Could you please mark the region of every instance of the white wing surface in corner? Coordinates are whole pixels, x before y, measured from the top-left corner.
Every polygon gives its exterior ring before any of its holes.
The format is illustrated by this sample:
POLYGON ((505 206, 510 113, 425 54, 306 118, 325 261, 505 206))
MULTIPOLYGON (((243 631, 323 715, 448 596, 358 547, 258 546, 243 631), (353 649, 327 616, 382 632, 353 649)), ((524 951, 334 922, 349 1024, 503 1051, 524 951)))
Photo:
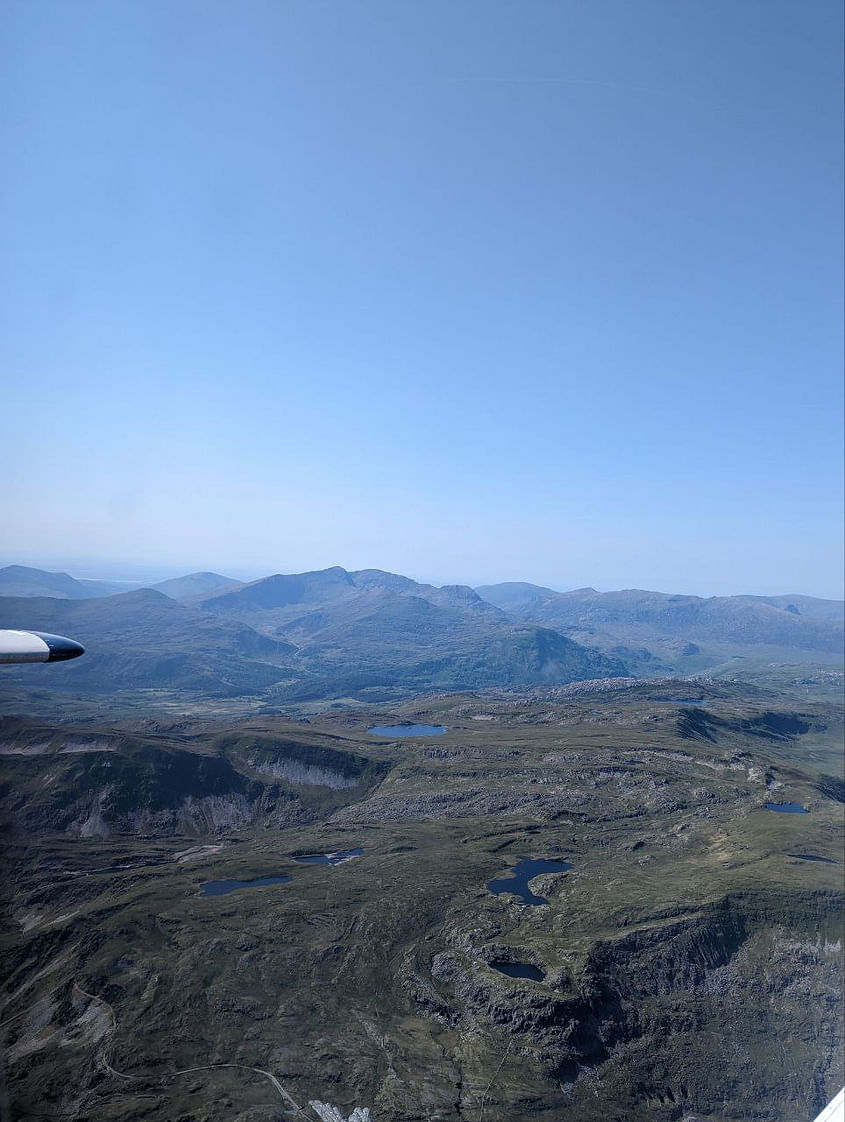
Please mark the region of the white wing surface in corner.
POLYGON ((843 1088, 835 1098, 821 1112, 813 1122, 845 1122, 845 1088, 843 1088))

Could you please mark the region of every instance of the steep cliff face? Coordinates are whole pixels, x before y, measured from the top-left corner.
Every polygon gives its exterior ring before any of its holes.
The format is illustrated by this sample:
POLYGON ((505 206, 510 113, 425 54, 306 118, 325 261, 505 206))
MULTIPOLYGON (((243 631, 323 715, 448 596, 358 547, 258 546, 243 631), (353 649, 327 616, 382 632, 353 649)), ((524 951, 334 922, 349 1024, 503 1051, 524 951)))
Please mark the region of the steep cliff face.
POLYGON ((223 736, 200 752, 173 742, 158 743, 115 732, 67 734, 46 726, 30 726, 24 721, 8 720, 0 728, 3 783, 0 787, 0 822, 7 833, 32 836, 61 833, 84 838, 117 835, 169 836, 176 833, 197 836, 219 834, 263 819, 277 828, 306 824, 363 795, 388 769, 357 753, 345 752, 286 738, 223 736))
POLYGON ((774 707, 740 706, 733 695, 706 698, 713 740, 679 736, 675 687, 623 686, 628 702, 602 688, 581 701, 476 697, 420 699, 389 718, 449 726, 443 736, 391 743, 366 732, 388 714, 344 713, 304 722, 262 716, 223 726, 209 720, 133 720, 122 725, 50 727, 23 720, 0 722, 0 772, 7 834, 0 864, 0 916, 11 1095, 20 1115, 172 1122, 175 1117, 224 1122, 278 1105, 267 1071, 297 1100, 368 1105, 376 1122, 748 1122, 788 1122, 812 1116, 842 1080, 842 807, 838 780, 799 768, 802 735, 787 720, 778 761, 760 754, 756 727, 770 726, 774 707), (489 887, 520 883, 517 868, 533 858, 542 867, 523 894, 489 887), (339 863, 301 863, 296 857, 354 850, 361 856, 339 863), (801 816, 768 812, 771 797, 807 808, 801 816), (230 896, 206 895, 207 881, 241 882, 230 896))
MULTIPOLYGON (((659 922, 614 940, 596 943, 573 968, 549 972, 543 983, 505 977, 489 964, 520 955, 541 968, 542 960, 530 946, 516 949, 479 938, 481 931, 450 933, 450 949, 434 954, 425 970, 408 962, 402 982, 414 1006, 467 1039, 478 1035, 510 1041, 509 1050, 531 1056, 540 1077, 534 1092, 538 1115, 598 1122, 607 1118, 677 1121, 710 1104, 706 1118, 739 1119, 746 1116, 735 1107, 755 1090, 755 1118, 777 1121, 811 1114, 824 1104, 842 1030, 839 1009, 842 963, 842 932, 835 918, 842 903, 824 892, 776 900, 758 895, 728 896, 694 915, 659 922), (785 1062, 814 1072, 805 1097, 784 1103, 785 1062), (767 1110, 756 1098, 779 1103, 767 1110)), ((486 1111, 490 1118, 505 1118, 506 1084, 490 1096, 486 1111)))

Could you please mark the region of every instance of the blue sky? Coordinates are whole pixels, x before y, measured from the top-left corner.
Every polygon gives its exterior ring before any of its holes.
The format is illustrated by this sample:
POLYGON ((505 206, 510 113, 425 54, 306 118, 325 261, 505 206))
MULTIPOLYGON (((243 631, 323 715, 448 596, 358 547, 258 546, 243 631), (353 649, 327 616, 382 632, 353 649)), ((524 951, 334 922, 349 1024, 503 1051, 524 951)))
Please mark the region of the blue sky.
POLYGON ((438 582, 523 579, 557 587, 645 587, 702 594, 795 592, 842 595, 842 299, 841 12, 838 0, 508 0, 244 0, 13 1, 4 7, 0 53, 4 171, 0 195, 0 354, 7 475, 0 495, 1 559, 67 565, 80 558, 181 571, 202 566, 245 576, 328 566, 379 567, 438 582))

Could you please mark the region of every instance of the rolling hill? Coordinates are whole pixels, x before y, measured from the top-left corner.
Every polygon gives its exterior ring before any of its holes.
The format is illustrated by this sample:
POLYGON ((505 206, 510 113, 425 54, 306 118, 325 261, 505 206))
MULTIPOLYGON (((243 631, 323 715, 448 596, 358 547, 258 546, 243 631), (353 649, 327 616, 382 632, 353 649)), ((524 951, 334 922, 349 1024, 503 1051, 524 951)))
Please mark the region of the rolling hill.
POLYGON ((29 597, 49 597, 65 599, 86 599, 112 595, 127 590, 126 585, 121 585, 114 582, 94 580, 79 580, 63 572, 52 572, 19 565, 11 565, 0 569, 0 596, 29 597))
POLYGON ((560 594, 536 586, 504 584, 479 588, 479 595, 523 620, 555 629, 582 643, 618 654, 621 648, 643 648, 675 670, 694 672, 710 668, 733 658, 777 659, 786 662, 840 662, 843 655, 842 602, 799 596, 773 597, 738 596, 705 598, 637 590, 600 593, 590 587, 560 594))
MULTIPOLYGON (((297 574, 276 574, 244 584, 208 571, 163 582, 157 588, 92 598, 83 584, 68 576, 11 566, 0 574, 19 595, 0 597, 0 625, 70 634, 89 648, 86 657, 52 674, 50 687, 104 695, 117 691, 158 689, 219 698, 252 697, 273 705, 330 700, 388 701, 424 691, 562 685, 576 681, 634 675, 645 677, 722 673, 775 661, 788 664, 834 664, 842 659, 842 604, 808 597, 696 597, 632 590, 604 593, 589 588, 563 593, 521 582, 474 589, 459 585, 437 587, 376 569, 350 571, 338 567, 297 574), (34 595, 46 586, 52 595, 34 595)), ((4 670, 3 682, 33 682, 32 669, 4 670)))
POLYGON ((214 572, 198 572, 163 581, 151 586, 154 590, 162 593, 173 599, 183 602, 195 602, 215 594, 219 594, 241 586, 244 583, 214 572))
POLYGON ((400 685, 409 689, 457 689, 506 684, 535 684, 622 675, 627 671, 621 660, 600 656, 548 628, 516 622, 465 586, 435 587, 376 570, 353 572, 336 568, 293 576, 273 576, 203 602, 203 608, 219 616, 244 622, 266 635, 283 638, 297 644, 300 661, 321 690, 328 689, 330 678, 341 695, 346 682, 351 691, 400 685))
MULTIPOLYGON (((18 627, 69 634, 81 641, 89 653, 50 680, 55 688, 107 694, 119 690, 165 689, 222 697, 260 695, 275 703, 315 698, 405 696, 423 690, 518 684, 552 684, 628 673, 622 661, 595 653, 548 628, 515 621, 465 587, 436 588, 371 570, 358 574, 334 568, 323 572, 266 578, 196 603, 181 603, 152 588, 94 600, 0 597, 0 627, 18 627)), ((4 682, 34 682, 32 667, 5 671, 4 682)))
MULTIPOLYGON (((204 692, 216 696, 254 693, 279 680, 295 649, 285 641, 266 638, 240 622, 217 619, 147 588, 115 596, 81 601, 46 598, 0 598, 0 627, 21 628, 74 635, 87 649, 85 657, 61 667, 62 675, 51 678, 51 686, 61 689, 107 693, 120 689, 173 689, 204 692)), ((31 667, 7 668, 3 680, 35 682, 31 667)))

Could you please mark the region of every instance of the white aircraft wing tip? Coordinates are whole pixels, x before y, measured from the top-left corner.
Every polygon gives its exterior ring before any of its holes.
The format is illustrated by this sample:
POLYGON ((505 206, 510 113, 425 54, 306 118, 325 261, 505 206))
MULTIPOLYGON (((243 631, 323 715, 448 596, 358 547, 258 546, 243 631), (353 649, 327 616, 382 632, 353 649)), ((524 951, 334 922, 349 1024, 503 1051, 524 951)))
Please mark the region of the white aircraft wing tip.
POLYGON ((835 1097, 821 1112, 813 1122, 845 1122, 845 1088, 843 1088, 835 1097))

